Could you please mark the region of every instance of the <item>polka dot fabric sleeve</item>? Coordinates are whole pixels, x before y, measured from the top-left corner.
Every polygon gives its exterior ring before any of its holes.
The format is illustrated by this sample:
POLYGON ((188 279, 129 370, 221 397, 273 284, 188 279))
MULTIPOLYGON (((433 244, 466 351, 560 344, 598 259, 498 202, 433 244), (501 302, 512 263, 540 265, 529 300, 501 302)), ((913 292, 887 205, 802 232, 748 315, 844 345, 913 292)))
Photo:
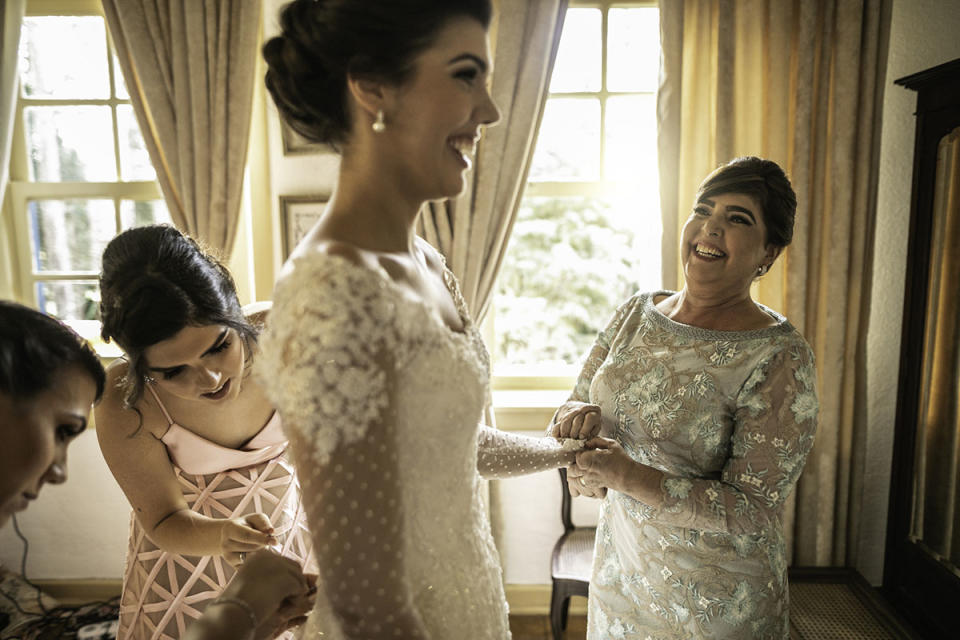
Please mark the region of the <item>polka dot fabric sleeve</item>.
POLYGON ((396 336, 391 298, 385 295, 380 275, 339 258, 314 255, 297 263, 293 272, 277 286, 269 330, 261 341, 263 352, 258 364, 260 377, 281 414, 303 490, 303 499, 319 567, 324 625, 337 638, 427 638, 403 568, 402 543, 405 525, 400 486, 393 406, 398 367, 405 349, 396 336))
POLYGON ((504 478, 532 473, 567 466, 575 462, 575 452, 583 449, 583 441, 572 439, 556 439, 549 437, 530 437, 498 430, 481 424, 478 440, 478 470, 484 478, 504 478))

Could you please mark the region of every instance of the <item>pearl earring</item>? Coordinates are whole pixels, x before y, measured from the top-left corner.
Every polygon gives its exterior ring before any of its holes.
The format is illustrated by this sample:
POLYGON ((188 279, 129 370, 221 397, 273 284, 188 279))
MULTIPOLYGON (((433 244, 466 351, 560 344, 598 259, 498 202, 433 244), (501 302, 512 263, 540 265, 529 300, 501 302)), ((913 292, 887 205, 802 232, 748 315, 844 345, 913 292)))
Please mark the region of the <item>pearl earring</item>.
POLYGON ((382 133, 386 128, 384 120, 384 111, 380 108, 377 113, 376 121, 372 125, 372 130, 376 133, 382 133))
POLYGON ((757 269, 757 276, 761 276, 765 275, 769 268, 769 265, 761 264, 757 269))

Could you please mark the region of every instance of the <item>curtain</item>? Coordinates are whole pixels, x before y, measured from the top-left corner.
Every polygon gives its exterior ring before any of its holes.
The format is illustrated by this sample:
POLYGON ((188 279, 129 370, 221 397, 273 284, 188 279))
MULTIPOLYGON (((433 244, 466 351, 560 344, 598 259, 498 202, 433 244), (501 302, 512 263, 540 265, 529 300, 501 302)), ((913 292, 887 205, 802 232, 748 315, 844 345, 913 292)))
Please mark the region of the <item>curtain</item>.
POLYGON ((927 326, 925 333, 923 360, 925 364, 921 385, 922 392, 917 434, 915 508, 911 532, 956 572, 960 567, 960 415, 960 388, 956 385, 960 375, 960 329, 956 320, 960 315, 960 253, 955 244, 960 235, 960 127, 940 141, 937 162, 936 189, 934 197, 929 289, 926 312, 927 326))
POLYGON ((260 0, 103 0, 104 11, 140 127, 174 224, 228 257, 237 231, 252 109, 255 63, 259 48, 260 0))
POLYGON ((418 233, 441 251, 460 282, 464 297, 476 322, 481 322, 486 313, 523 192, 546 98, 568 0, 531 0, 527 2, 500 2, 496 27, 495 54, 492 94, 502 113, 500 123, 485 131, 479 146, 474 169, 468 178, 466 191, 455 200, 427 203, 418 222, 418 233))
POLYGON ((736 156, 755 155, 775 160, 788 172, 799 200, 793 243, 757 287, 756 299, 784 313, 812 345, 817 358, 820 417, 815 446, 788 506, 785 527, 794 565, 855 565, 865 435, 865 341, 868 315, 881 108, 890 0, 661 0, 662 76, 658 99, 661 196, 664 234, 664 285, 673 289, 681 285, 677 243, 699 182, 710 170, 736 156))
POLYGON ((18 73, 18 51, 21 25, 25 9, 25 0, 0 0, 0 205, 3 201, 8 181, 12 135, 17 101, 18 73))

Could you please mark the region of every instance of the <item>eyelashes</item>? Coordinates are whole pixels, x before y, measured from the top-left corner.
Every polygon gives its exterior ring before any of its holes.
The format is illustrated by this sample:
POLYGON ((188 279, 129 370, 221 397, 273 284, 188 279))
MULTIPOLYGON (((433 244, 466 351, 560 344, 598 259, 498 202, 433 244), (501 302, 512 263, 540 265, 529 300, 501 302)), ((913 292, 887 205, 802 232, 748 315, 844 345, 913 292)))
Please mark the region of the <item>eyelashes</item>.
MULTIPOLYGON (((215 347, 209 350, 208 355, 213 355, 221 353, 229 349, 232 344, 232 339, 225 339, 215 347)), ((165 380, 169 380, 174 378, 180 374, 183 370, 183 367, 176 367, 176 368, 164 371, 162 375, 165 380)))

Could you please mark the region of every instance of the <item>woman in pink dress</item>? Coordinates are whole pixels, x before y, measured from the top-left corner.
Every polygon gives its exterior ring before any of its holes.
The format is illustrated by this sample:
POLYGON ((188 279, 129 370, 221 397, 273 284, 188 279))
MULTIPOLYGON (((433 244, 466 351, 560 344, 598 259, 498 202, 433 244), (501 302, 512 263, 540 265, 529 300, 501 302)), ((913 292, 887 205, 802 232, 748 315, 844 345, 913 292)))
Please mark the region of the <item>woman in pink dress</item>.
POLYGON ((126 231, 113 239, 103 254, 101 279, 103 339, 115 341, 126 354, 107 369, 107 393, 96 411, 97 435, 106 461, 133 508, 121 606, 119 639, 156 640, 181 638, 192 619, 198 618, 208 603, 220 594, 248 553, 270 546, 312 570, 314 563, 300 503, 300 486, 285 455, 287 444, 277 413, 250 372, 266 310, 241 309, 232 278, 224 266, 172 226, 147 226, 126 231))

